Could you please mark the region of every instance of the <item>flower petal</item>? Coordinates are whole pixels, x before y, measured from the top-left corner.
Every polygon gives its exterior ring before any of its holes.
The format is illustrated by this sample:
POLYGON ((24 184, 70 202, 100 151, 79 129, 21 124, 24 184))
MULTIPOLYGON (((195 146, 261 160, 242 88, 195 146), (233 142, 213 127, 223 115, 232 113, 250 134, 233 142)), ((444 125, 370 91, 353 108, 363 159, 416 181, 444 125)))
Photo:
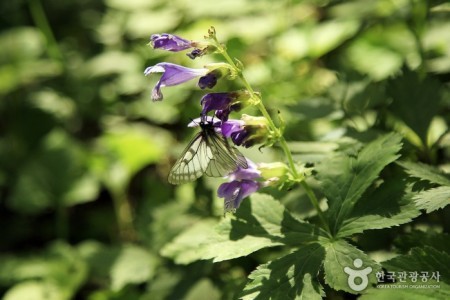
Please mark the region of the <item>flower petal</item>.
POLYGON ((224 183, 219 187, 218 192, 218 196, 224 199, 224 205, 225 211, 235 211, 240 205, 243 199, 247 197, 251 194, 257 191, 260 187, 260 183, 250 180, 244 180, 240 181, 235 181, 224 183))
POLYGON ((172 86, 177 85, 190 80, 196 77, 203 76, 208 73, 208 69, 193 69, 170 63, 159 63, 154 66, 147 67, 144 72, 146 76, 153 73, 163 73, 163 74, 157 83, 152 91, 152 101, 162 100, 163 96, 161 92, 161 87, 168 86, 172 86))
POLYGON ((234 120, 230 119, 225 122, 223 122, 221 126, 222 133, 226 138, 231 137, 231 134, 238 131, 242 130, 242 127, 245 123, 243 121, 239 120, 234 120))
POLYGON ((169 51, 176 52, 191 48, 192 46, 192 42, 176 35, 169 34, 165 33, 161 34, 154 34, 150 37, 151 43, 154 49, 161 49, 169 51))

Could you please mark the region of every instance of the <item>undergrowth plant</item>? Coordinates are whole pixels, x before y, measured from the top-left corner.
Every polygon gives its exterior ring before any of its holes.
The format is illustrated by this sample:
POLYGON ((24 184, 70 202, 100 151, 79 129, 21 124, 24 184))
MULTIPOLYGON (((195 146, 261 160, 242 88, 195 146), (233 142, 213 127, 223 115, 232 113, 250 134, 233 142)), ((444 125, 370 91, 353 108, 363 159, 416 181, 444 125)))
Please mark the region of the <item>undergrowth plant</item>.
MULTIPOLYGON (((218 187, 218 196, 225 199, 225 211, 237 212, 226 216, 212 227, 211 221, 201 221, 187 229, 162 249, 161 253, 182 265, 199 260, 225 261, 245 256, 266 248, 275 247, 280 250, 272 260, 258 266, 248 277, 248 281, 239 297, 243 299, 320 299, 325 296, 325 289, 363 295, 363 300, 392 295, 407 297, 419 294, 440 297, 450 295, 448 283, 449 269, 441 267, 448 264, 450 256, 443 245, 436 248, 425 243, 416 245, 409 254, 399 254, 390 259, 381 259, 358 245, 360 235, 365 232, 395 227, 414 222, 421 214, 421 209, 431 212, 448 205, 450 196, 450 178, 436 169, 402 158, 402 136, 397 133, 379 133, 367 142, 352 141, 347 145, 338 145, 336 149, 314 165, 305 165, 305 161, 295 160, 284 134, 285 125, 282 116, 275 112, 276 122, 263 103, 264 96, 251 86, 245 75, 245 66, 237 59, 230 56, 225 45, 218 40, 215 29, 211 27, 204 41, 190 41, 173 34, 155 34, 150 38, 153 48, 176 52, 193 48, 187 55, 192 59, 216 53, 223 61, 205 65, 203 69, 191 69, 165 62, 146 68, 145 75, 157 72, 163 73, 152 92, 152 100, 157 101, 164 99, 160 87, 176 85, 200 76, 198 85, 201 89, 214 88, 218 80, 238 80, 243 88, 237 91, 221 91, 205 94, 201 100, 201 121, 211 112, 216 119, 215 128, 225 139, 229 137, 236 146, 257 147, 262 151, 267 147, 277 147, 285 154, 280 162, 249 162, 249 166, 235 166, 235 170, 228 176, 230 181, 218 187), (303 189, 315 212, 307 218, 299 218, 269 192, 257 191, 263 188, 288 190, 303 189), (255 107, 261 116, 251 116, 244 114, 237 120, 229 118, 230 114, 244 110, 249 107, 255 107), (424 180, 439 186, 419 192, 414 188, 417 180, 424 180)), ((195 142, 189 145, 181 159, 188 181, 196 180, 209 165, 222 158, 214 149, 201 151, 195 142), (201 160, 208 150, 211 155, 205 163, 190 161, 201 160), (190 172, 197 175, 189 177, 190 172)), ((419 84, 427 84, 421 79, 416 79, 419 84)), ((397 88, 394 93, 402 93, 397 88)))

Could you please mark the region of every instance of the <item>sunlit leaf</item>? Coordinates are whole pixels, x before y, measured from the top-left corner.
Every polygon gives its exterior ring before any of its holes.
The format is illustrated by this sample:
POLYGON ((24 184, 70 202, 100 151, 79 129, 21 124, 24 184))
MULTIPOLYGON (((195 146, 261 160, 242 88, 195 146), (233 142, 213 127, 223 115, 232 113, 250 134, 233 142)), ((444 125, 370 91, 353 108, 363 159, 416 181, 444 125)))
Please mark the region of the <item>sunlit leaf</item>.
POLYGON ((246 285, 240 299, 246 300, 255 299, 271 299, 275 300, 292 299, 321 299, 324 294, 323 289, 319 282, 317 277, 325 256, 325 249, 318 244, 314 243, 303 247, 289 254, 266 264, 260 266, 249 275, 250 282, 246 285))
POLYGON ((430 182, 442 185, 450 185, 450 176, 437 169, 432 166, 421 163, 416 163, 408 161, 399 161, 398 164, 403 167, 410 176, 418 179, 430 181, 430 182))
POLYGON ((443 186, 420 192, 414 198, 416 204, 419 209, 425 209, 427 213, 429 213, 436 210, 441 209, 450 204, 450 186, 443 186))
POLYGON ((353 294, 357 294, 363 291, 359 291, 352 289, 349 285, 349 274, 345 272, 345 268, 357 270, 367 269, 368 282, 368 286, 373 283, 377 282, 375 275, 382 267, 370 258, 367 254, 353 246, 343 240, 331 241, 322 243, 326 252, 326 256, 324 262, 325 278, 325 282, 331 286, 334 290, 342 290, 353 294), (358 267, 356 260, 362 260, 362 265, 358 267))

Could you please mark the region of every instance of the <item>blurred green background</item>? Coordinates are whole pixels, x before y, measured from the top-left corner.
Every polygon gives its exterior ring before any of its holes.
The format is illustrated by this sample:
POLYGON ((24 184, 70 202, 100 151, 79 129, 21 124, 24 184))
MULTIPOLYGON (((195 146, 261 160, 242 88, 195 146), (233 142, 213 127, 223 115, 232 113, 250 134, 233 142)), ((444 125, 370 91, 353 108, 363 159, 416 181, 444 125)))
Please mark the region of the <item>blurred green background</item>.
MULTIPOLYGON (((245 283, 247 274, 273 254, 265 250, 245 258, 215 264, 202 260, 182 267, 161 256, 159 251, 183 230, 201 220, 215 222, 222 217, 222 202, 215 194, 221 179, 203 178, 197 182, 176 187, 169 185, 166 178, 172 164, 193 133, 185 124, 200 114, 199 101, 204 92, 197 89, 194 82, 163 89, 165 101, 152 103, 149 95, 159 76, 143 77, 144 67, 165 61, 197 68, 220 58, 210 55, 193 61, 181 53, 174 54, 151 49, 148 45, 150 34, 167 32, 200 41, 211 25, 216 28, 219 39, 226 43, 231 54, 243 62, 247 78, 262 95, 269 110, 276 118, 278 110, 288 125, 286 134, 296 158, 304 162, 316 162, 350 139, 366 141, 378 132, 399 131, 405 136, 409 157, 449 170, 450 138, 447 133, 450 116, 450 5, 445 1, 393 0, 330 1, 326 0, 293 1, 241 0, 218 1, 100 0, 93 1, 79 0, 13 0, 0 3, 0 229, 0 296, 9 299, 234 299, 245 283)), ((312 211, 301 191, 272 192, 299 217, 307 217, 312 211)), ((270 162, 284 159, 276 148, 242 151, 256 162, 270 162)), ((213 90, 226 91, 240 88, 239 82, 222 80, 213 90)))

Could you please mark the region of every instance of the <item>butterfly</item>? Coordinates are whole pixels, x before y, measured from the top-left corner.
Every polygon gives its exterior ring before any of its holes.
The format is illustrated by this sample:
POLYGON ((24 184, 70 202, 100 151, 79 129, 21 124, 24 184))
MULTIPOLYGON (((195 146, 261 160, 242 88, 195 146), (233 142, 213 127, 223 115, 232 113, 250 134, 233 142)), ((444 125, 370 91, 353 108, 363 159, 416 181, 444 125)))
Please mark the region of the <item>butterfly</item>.
POLYGON ((203 117, 198 124, 201 129, 190 142, 172 168, 168 177, 168 182, 175 185, 193 181, 205 174, 212 177, 222 177, 234 171, 239 167, 246 169, 248 166, 246 159, 236 148, 231 145, 228 140, 215 130, 216 126, 213 121, 209 121, 203 117))

